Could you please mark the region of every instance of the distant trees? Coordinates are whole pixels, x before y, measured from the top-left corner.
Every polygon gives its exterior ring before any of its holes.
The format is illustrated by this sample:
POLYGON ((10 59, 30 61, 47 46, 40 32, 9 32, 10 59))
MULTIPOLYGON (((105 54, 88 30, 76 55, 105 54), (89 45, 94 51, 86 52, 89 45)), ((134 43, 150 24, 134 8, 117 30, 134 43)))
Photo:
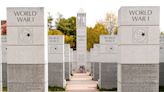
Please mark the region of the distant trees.
POLYGON ((99 22, 97 22, 93 28, 91 27, 87 27, 87 50, 91 50, 89 49, 92 48, 94 43, 99 43, 100 35, 105 34, 109 34, 107 30, 104 25, 105 24, 103 24, 99 22))
POLYGON ((106 29, 108 30, 109 34, 112 34, 117 35, 118 29, 118 20, 116 15, 112 12, 107 12, 105 18, 102 20, 100 22, 105 25, 106 29))
MULTIPOLYGON (((76 17, 74 16, 68 18, 64 18, 60 13, 58 13, 58 17, 59 18, 55 19, 55 25, 52 25, 52 23, 54 20, 50 15, 48 18, 48 29, 49 27, 48 35, 63 35, 61 34, 65 35, 65 43, 70 43, 71 47, 75 49, 76 49, 76 17), (55 28, 55 29, 53 28, 54 26, 55 28)), ((86 32, 87 30, 87 50, 91 50, 89 49, 92 48, 94 43, 99 43, 100 35, 105 34, 110 34, 108 33, 112 32, 112 34, 116 35, 118 31, 117 20, 117 16, 115 14, 111 13, 107 13, 105 19, 96 23, 94 27, 87 27, 86 32)))

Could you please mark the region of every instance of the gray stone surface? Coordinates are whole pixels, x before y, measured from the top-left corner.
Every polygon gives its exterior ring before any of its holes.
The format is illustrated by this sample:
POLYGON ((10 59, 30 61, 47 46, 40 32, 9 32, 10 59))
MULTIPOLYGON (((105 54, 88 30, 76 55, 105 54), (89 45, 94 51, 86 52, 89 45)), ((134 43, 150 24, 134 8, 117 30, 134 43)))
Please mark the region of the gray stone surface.
POLYGON ((3 81, 2 85, 3 83, 3 87, 7 87, 7 39, 6 35, 2 35, 1 37, 2 47, 2 83, 3 81))
POLYGON ((70 79, 70 68, 71 70, 70 66, 71 62, 70 64, 70 57, 71 59, 70 55, 71 57, 70 52, 70 44, 64 44, 64 57, 65 63, 64 61, 65 69, 65 79, 68 80, 70 79))
POLYGON ((45 86, 42 84, 45 84, 45 80, 44 80, 46 76, 45 75, 45 65, 43 64, 38 65, 30 64, 32 65, 28 64, 30 65, 24 64, 9 64, 7 65, 8 71, 7 69, 8 74, 7 79, 8 77, 8 92, 45 92, 45 86))
POLYGON ((48 70, 48 78, 49 76, 48 81, 49 81, 48 85, 50 86, 54 86, 63 87, 64 89, 65 85, 65 67, 64 60, 65 62, 64 55, 64 36, 62 35, 52 35, 54 36, 49 36, 48 43, 49 50, 48 51, 48 65, 49 63, 48 70))
POLYGON ((86 12, 85 14, 84 10, 80 9, 77 14, 76 23, 76 46, 77 56, 77 60, 78 70, 80 66, 84 66, 86 65, 87 57, 87 37, 86 33, 87 35, 86 30, 86 12))
POLYGON ((159 28, 160 22, 160 7, 158 6, 124 6, 126 7, 121 7, 119 10, 118 16, 119 36, 119 54, 118 75, 118 86, 117 91, 120 92, 159 92, 159 53, 160 55, 159 50, 160 32, 159 28))
POLYGON ((3 87, 7 87, 7 63, 2 63, 2 76, 3 84, 2 82, 3 86, 3 87))
POLYGON ((164 86, 164 62, 160 62, 160 75, 159 84, 160 86, 164 86))
POLYGON ((72 66, 72 70, 74 73, 77 69, 77 56, 76 51, 73 51, 73 59, 72 66))
POLYGON ((91 75, 93 78, 94 66, 94 62, 91 62, 91 75))
POLYGON ((100 63, 100 68, 101 66, 100 73, 100 77, 99 84, 100 88, 103 88, 108 89, 117 88, 117 63, 110 63, 104 62, 106 63, 100 63))
POLYGON ((65 62, 64 66, 65 64, 65 79, 68 80, 70 79, 70 62, 65 62))
POLYGON ((121 64, 121 67, 120 65, 122 75, 120 76, 122 81, 118 81, 120 85, 121 90, 123 90, 120 92, 159 92, 159 65, 157 64, 121 64))
POLYGON ((98 81, 99 77, 99 62, 94 62, 94 65, 93 70, 94 68, 93 73, 94 73, 93 76, 93 80, 98 81))
POLYGON ((7 31, 8 29, 7 36, 7 86, 8 92, 48 92, 48 63, 45 59, 45 55, 44 34, 44 8, 42 7, 8 7, 7 10, 7 31))
POLYGON ((49 63, 48 66, 48 74, 49 74, 48 78, 49 86, 54 86, 63 87, 64 84, 65 86, 64 81, 64 72, 63 74, 64 68, 63 63, 49 63))

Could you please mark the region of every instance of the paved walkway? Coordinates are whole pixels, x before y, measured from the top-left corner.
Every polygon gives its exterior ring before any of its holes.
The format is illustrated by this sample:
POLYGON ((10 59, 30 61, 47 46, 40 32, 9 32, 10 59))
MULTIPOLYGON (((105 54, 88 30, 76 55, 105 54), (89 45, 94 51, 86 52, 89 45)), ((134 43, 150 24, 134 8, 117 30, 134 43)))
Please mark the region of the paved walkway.
POLYGON ((91 76, 89 76, 89 73, 74 73, 74 77, 73 75, 70 81, 67 81, 67 85, 66 90, 68 92, 74 92, 72 91, 77 92, 94 92, 98 91, 97 88, 97 81, 93 81, 91 76))

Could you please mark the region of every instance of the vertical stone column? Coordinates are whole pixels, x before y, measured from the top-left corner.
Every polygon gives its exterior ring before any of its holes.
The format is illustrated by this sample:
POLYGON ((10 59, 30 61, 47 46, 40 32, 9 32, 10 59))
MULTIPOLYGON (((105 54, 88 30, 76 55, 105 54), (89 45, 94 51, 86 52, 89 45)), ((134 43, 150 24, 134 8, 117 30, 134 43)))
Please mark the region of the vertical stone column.
POLYGON ((77 52, 75 51, 73 51, 73 61, 72 66, 73 70, 71 71, 75 72, 77 68, 77 52))
POLYGON ((118 20, 119 26, 119 34, 118 32, 119 38, 119 55, 118 74, 118 92, 159 92, 159 45, 160 31, 159 29, 160 11, 159 7, 153 6, 148 7, 146 6, 141 6, 139 7, 121 7, 118 14, 119 18, 118 20))
POLYGON ((15 8, 9 7, 11 8, 7 8, 7 31, 8 29, 7 36, 7 79, 8 77, 7 82, 8 92, 47 92, 48 90, 48 83, 47 66, 47 62, 45 61, 44 42, 44 8, 42 7, 38 7, 34 8, 28 7, 21 8, 13 7, 15 8))
POLYGON ((6 35, 2 35, 1 37, 2 47, 2 78, 3 84, 2 82, 3 86, 3 87, 7 87, 7 36, 6 35))
POLYGON ((160 38, 160 75, 159 84, 160 86, 164 86, 164 35, 161 35, 160 38))
POLYGON ((49 84, 49 86, 53 86, 62 87, 64 88, 66 83, 65 82, 65 72, 64 59, 65 61, 64 56, 64 36, 62 35, 52 35, 54 36, 49 36, 48 47, 48 58, 49 62, 48 67, 48 74, 49 80, 48 78, 49 84))
POLYGON ((93 69, 93 80, 98 81, 99 79, 99 64, 100 60, 99 56, 100 54, 99 53, 100 49, 99 51, 100 47, 99 49, 99 44, 94 44, 94 48, 92 49, 93 53, 93 60, 94 64, 93 69))
POLYGON ((94 74, 94 59, 93 61, 94 57, 94 51, 92 47, 90 50, 90 56, 91 68, 91 75, 93 78, 94 74))
POLYGON ((76 43, 77 55, 78 69, 80 66, 84 66, 85 68, 86 63, 87 59, 86 61, 87 58, 86 53, 87 47, 86 43, 87 45, 87 38, 86 33, 87 35, 86 30, 86 14, 81 8, 77 14, 76 23, 76 35, 77 39, 76 37, 76 43))
POLYGON ((73 73, 73 49, 70 49, 70 75, 74 74, 73 73))
POLYGON ((64 54, 65 56, 65 78, 68 82, 70 78, 70 44, 65 44, 65 50, 64 48, 65 52, 64 54))
MULTIPOLYGON (((3 64, 3 55, 2 52, 3 52, 3 46, 2 43, 4 44, 2 40, 4 39, 1 37, 1 33, 0 33, 0 37, 1 39, 0 39, 0 92, 3 92, 3 84, 5 83, 3 82, 3 75, 2 75, 3 74, 3 69, 2 68, 3 68, 2 65, 3 64)), ((1 31, 2 29, 0 28, 0 32, 3 32, 1 31)), ((3 24, 1 23, 1 25, 3 24)), ((1 26, 0 27, 1 27, 1 26)))
POLYGON ((105 89, 113 89, 117 88, 117 70, 118 54, 118 47, 117 36, 113 35, 101 35, 100 38, 100 58, 101 56, 100 61, 100 68, 99 75, 100 75, 99 79, 99 83, 98 83, 100 88, 105 89))
POLYGON ((90 52, 88 50, 87 55, 87 60, 86 71, 91 73, 91 67, 90 56, 90 52))

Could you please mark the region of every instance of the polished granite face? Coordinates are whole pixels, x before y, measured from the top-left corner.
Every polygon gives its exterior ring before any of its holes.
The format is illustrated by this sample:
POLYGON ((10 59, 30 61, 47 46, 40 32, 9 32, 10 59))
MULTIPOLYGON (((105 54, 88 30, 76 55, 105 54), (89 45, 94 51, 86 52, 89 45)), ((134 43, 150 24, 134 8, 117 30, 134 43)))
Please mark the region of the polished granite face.
POLYGON ((51 86, 65 87, 64 81, 65 81, 64 65, 63 63, 62 63, 49 63, 48 66, 48 85, 51 86))
POLYGON ((32 65, 24 64, 8 64, 7 67, 8 71, 7 69, 8 76, 7 77, 8 85, 7 83, 8 88, 8 92, 46 92, 44 91, 45 89, 45 83, 46 85, 45 76, 45 65, 43 64, 30 64, 32 65))
POLYGON ((100 68, 101 68, 99 72, 99 77, 100 75, 99 79, 99 83, 98 84, 100 88, 110 89, 117 88, 117 63, 100 63, 100 68))
POLYGON ((121 86, 117 86, 123 91, 120 92, 159 92, 159 64, 120 64, 118 72, 119 77, 120 77, 118 81, 118 84, 121 86), (121 77, 120 75, 121 73, 121 77))

